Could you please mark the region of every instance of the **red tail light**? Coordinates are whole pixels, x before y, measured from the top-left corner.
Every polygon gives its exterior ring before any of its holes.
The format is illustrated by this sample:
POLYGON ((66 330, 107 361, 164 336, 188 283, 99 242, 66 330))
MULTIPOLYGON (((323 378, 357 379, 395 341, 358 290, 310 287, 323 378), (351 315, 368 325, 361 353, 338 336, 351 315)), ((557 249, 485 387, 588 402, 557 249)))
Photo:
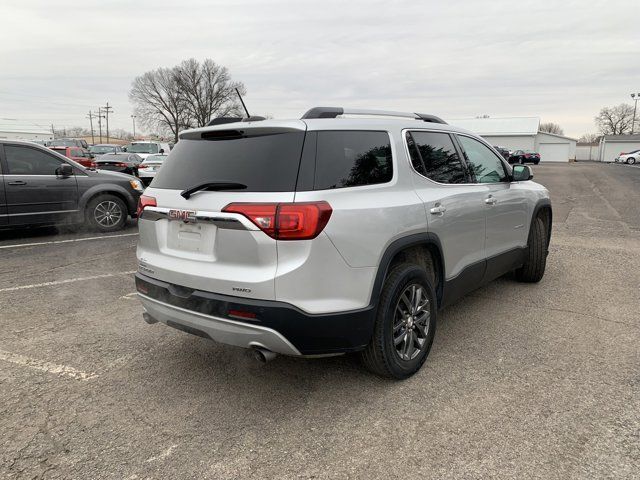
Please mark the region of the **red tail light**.
POLYGON ((138 202, 137 211, 137 216, 139 219, 145 207, 152 206, 154 207, 158 205, 157 204, 156 199, 153 197, 142 195, 139 198, 138 202))
POLYGON ((143 169, 149 167, 146 165, 141 165, 143 164, 139 165, 138 164, 138 169, 143 169))
POLYGON ((233 203, 226 206, 223 210, 225 212, 242 214, 250 220, 264 232, 272 238, 280 240, 298 240, 313 239, 320 234, 330 219, 332 212, 331 206, 325 201, 318 202, 286 203, 233 203))
POLYGON ((119 162, 120 163, 115 163, 115 166, 121 167, 125 167, 129 166, 125 163, 119 162))

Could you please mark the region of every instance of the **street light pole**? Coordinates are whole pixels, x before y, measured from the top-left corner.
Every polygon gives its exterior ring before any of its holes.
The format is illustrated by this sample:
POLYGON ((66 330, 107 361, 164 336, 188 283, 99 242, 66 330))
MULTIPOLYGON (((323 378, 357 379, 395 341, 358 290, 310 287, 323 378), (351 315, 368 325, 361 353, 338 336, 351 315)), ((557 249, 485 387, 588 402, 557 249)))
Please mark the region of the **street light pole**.
POLYGON ((635 102, 634 107, 634 111, 632 123, 631 133, 633 136, 634 132, 634 128, 636 120, 637 103, 640 98, 640 93, 636 94, 635 93, 631 93, 631 97, 634 101, 635 102))
POLYGON ((135 141, 135 120, 136 116, 135 115, 131 115, 132 120, 133 124, 133 135, 135 141))

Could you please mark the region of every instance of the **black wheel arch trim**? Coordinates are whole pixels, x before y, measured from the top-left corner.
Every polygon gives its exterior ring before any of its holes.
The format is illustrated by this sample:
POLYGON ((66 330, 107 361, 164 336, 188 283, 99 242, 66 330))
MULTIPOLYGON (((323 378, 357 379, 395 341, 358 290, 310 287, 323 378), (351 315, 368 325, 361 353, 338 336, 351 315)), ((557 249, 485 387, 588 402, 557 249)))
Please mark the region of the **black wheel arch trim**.
POLYGON ((553 211, 551 202, 549 198, 543 198, 538 200, 535 206, 531 217, 530 222, 529 233, 531 230, 531 228, 534 222, 541 210, 546 209, 549 214, 549 221, 547 227, 547 244, 546 242, 547 254, 550 242, 552 230, 553 211))
POLYGON ((421 245, 433 247, 437 249, 439 256, 439 270, 440 276, 436 293, 438 305, 442 302, 445 266, 441 241, 437 235, 431 232, 423 232, 402 237, 392 242, 386 249, 379 263, 373 286, 370 304, 377 309, 378 301, 382 291, 384 281, 389 272, 389 268, 392 261, 398 253, 409 248, 421 245))

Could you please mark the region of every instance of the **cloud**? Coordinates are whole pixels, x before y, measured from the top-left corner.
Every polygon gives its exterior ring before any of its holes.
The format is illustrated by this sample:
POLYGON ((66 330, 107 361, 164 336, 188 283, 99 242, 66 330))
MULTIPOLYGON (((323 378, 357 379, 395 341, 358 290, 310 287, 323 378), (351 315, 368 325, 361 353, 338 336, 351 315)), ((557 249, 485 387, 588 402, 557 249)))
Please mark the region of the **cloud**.
POLYGON ((411 1, 272 1, 250 0, 230 2, 196 1, 179 3, 155 1, 24 1, 2 3, 0 14, 5 21, 0 32, 0 55, 3 60, 3 74, 0 78, 0 116, 67 125, 85 125, 85 114, 108 101, 114 106, 113 127, 129 128, 131 109, 127 95, 132 78, 158 66, 171 66, 189 57, 214 59, 247 85, 247 102, 253 114, 267 113, 279 117, 296 117, 313 105, 334 105, 431 112, 444 117, 534 115, 562 124, 568 134, 577 135, 594 130, 593 117, 601 107, 630 100, 629 93, 640 88, 635 70, 640 43, 632 1, 584 2, 519 1, 454 1, 436 3, 411 1))

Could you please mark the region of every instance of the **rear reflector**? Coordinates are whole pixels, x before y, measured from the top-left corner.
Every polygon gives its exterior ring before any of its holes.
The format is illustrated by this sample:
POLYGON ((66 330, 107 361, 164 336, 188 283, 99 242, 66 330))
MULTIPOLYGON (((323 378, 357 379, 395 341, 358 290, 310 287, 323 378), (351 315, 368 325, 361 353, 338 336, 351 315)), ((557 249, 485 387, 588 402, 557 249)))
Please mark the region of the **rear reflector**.
POLYGON ((332 212, 331 206, 325 201, 318 202, 284 203, 233 203, 226 206, 222 212, 238 213, 243 215, 250 220, 261 230, 274 239, 283 240, 300 240, 313 239, 320 234, 330 219, 332 212))
POLYGON ((138 202, 137 211, 137 216, 139 219, 145 207, 152 206, 154 207, 158 205, 157 204, 156 199, 153 197, 142 195, 139 198, 138 202))
POLYGON ((244 311, 238 310, 228 310, 228 316, 241 318, 250 319, 256 319, 257 315, 253 312, 244 311))

